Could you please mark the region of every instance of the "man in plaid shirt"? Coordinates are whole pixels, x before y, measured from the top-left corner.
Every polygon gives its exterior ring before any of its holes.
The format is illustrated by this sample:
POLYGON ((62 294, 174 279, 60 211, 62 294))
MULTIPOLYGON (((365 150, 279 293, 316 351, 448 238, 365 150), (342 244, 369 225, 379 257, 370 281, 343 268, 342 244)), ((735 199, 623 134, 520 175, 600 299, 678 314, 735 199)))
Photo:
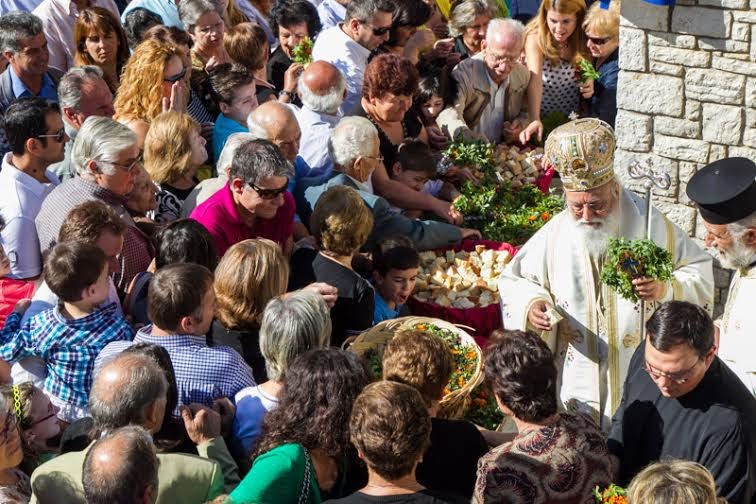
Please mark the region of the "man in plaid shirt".
POLYGON ((95 368, 96 372, 116 355, 132 345, 142 342, 163 346, 171 357, 178 389, 178 404, 172 415, 179 417, 180 406, 195 403, 211 406, 215 398, 232 397, 243 388, 255 385, 252 370, 238 353, 230 347, 221 346, 209 347, 205 337, 212 323, 215 306, 215 298, 212 273, 203 266, 188 263, 168 265, 160 269, 150 281, 148 297, 148 315, 153 324, 140 329, 133 341, 116 341, 107 345, 97 358, 95 368))
POLYGON ((87 406, 95 359, 102 348, 112 341, 132 339, 132 330, 114 303, 101 307, 108 297, 109 288, 107 259, 103 251, 94 245, 80 242, 59 244, 52 249, 45 263, 44 272, 45 282, 62 303, 53 309, 42 312, 20 325, 21 317, 29 302, 25 302, 14 310, 0 333, 0 358, 10 362, 33 355, 44 359, 48 373, 43 386, 53 403, 60 408, 59 418, 70 423, 89 414, 87 406))

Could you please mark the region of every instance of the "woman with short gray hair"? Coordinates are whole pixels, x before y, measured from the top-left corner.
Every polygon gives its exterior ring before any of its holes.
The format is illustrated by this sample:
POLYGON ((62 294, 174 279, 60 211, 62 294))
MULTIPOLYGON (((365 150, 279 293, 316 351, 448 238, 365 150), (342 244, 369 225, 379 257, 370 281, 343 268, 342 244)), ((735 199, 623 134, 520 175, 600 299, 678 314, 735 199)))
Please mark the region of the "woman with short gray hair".
POLYGON ((325 347, 329 345, 332 325, 328 306, 321 295, 311 290, 301 290, 272 299, 265 308, 260 329, 260 350, 265 360, 266 369, 269 380, 259 385, 246 388, 236 394, 235 401, 237 409, 233 427, 233 447, 237 455, 246 457, 251 453, 260 434, 264 415, 278 405, 278 398, 286 372, 297 356, 311 349, 325 347))
POLYGON ((206 69, 211 68, 219 64, 229 62, 230 60, 224 48, 223 41, 226 27, 223 17, 223 6, 218 0, 182 0, 178 6, 179 15, 186 30, 194 43, 191 50, 192 70, 196 75, 204 75, 206 69))
POLYGON ((462 59, 473 56, 481 51, 481 43, 485 38, 489 21, 496 16, 495 11, 486 0, 463 0, 452 5, 449 18, 449 32, 456 39, 453 51, 460 54, 462 59))

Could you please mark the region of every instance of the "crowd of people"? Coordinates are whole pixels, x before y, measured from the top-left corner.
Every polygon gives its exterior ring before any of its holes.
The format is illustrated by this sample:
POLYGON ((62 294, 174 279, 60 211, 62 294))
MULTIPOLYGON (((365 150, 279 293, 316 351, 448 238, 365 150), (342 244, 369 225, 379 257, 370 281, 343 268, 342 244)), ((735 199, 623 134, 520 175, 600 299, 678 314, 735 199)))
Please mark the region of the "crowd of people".
POLYGON ((638 303, 623 299, 598 281, 610 237, 645 237, 647 210, 642 199, 619 184, 613 159, 619 46, 619 2, 585 4, 584 0, 113 0, 0 0, 0 448, 0 502, 81 503, 494 503, 593 502, 593 489, 622 484, 631 503, 750 503, 756 500, 756 367, 748 334, 756 276, 756 164, 744 158, 725 159, 700 170, 686 186, 708 229, 706 242, 723 266, 737 271, 723 318, 713 322, 713 258, 659 212, 651 209, 649 233, 674 258, 673 280, 634 279, 638 303), (461 419, 441 418, 440 404, 456 365, 447 343, 423 331, 399 329, 383 350, 380 374, 347 346, 354 337, 385 321, 407 315, 423 252, 482 238, 454 205, 461 183, 477 180, 471 170, 442 162, 441 151, 459 137, 507 144, 545 143, 546 161, 559 175, 567 207, 522 247, 499 279, 503 328, 487 338, 483 352, 485 383, 514 430, 491 431, 461 419), (550 122, 580 116, 552 131, 550 122), (599 77, 579 72, 590 63, 599 77))

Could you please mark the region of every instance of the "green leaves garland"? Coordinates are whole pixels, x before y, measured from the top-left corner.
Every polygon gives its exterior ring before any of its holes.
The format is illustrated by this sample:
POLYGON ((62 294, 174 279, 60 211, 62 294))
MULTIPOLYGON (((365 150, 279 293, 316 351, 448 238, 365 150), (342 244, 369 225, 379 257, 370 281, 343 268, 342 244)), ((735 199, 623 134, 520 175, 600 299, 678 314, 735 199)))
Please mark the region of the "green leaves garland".
POLYGON ((633 279, 645 276, 660 281, 669 281, 672 277, 674 266, 672 255, 665 249, 648 239, 627 240, 623 238, 610 238, 607 253, 607 257, 601 275, 601 281, 615 290, 620 296, 633 302, 639 301, 632 284, 633 279))

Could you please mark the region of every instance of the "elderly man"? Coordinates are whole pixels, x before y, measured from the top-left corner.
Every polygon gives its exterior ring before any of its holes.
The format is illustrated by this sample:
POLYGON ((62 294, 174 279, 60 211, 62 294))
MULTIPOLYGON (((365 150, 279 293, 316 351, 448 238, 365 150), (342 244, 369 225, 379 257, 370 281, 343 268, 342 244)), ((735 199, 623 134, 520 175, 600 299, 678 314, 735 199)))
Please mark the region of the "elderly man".
POLYGON ((58 97, 66 132, 72 141, 66 143, 65 156, 62 161, 51 165, 50 169, 63 181, 73 177, 75 173, 71 163, 71 153, 76 135, 86 119, 91 116, 96 116, 112 118, 114 113, 113 102, 113 96, 107 84, 104 80, 101 68, 96 66, 73 67, 61 78, 58 87, 58 97))
POLYGON ((243 240, 253 238, 268 238, 278 243, 287 255, 293 247, 293 233, 295 206, 293 196, 288 192, 289 180, 294 177, 290 164, 274 144, 266 140, 250 140, 238 147, 231 164, 228 183, 193 211, 190 217, 205 226, 213 237, 219 255, 222 256, 232 245, 243 240))
POLYGON ((437 117, 437 124, 453 139, 460 134, 477 137, 493 143, 516 140, 525 127, 535 130, 541 127, 537 111, 530 114, 531 123, 523 109, 525 103, 530 104, 526 93, 530 77, 529 70, 518 61, 524 45, 524 27, 520 22, 510 19, 492 19, 488 25, 485 40, 481 42, 481 53, 463 61, 451 72, 459 88, 456 101, 437 117))
POLYGON ((739 377, 751 393, 756 395, 756 338, 753 333, 756 320, 755 302, 756 298, 756 165, 752 160, 736 157, 714 162, 698 171, 691 179, 687 187, 688 197, 698 205, 706 230, 706 243, 724 268, 735 270, 722 318, 716 322, 719 332, 719 356, 739 377))
POLYGON ((731 504, 747 504, 756 502, 756 431, 752 423, 756 415, 756 400, 731 370, 718 357, 712 320, 704 309, 686 302, 674 301, 662 304, 646 323, 647 337, 634 354, 630 363, 621 404, 614 417, 608 442, 609 450, 620 459, 620 484, 625 485, 646 466, 656 461, 670 458, 688 460, 699 463, 708 469, 716 482, 717 494, 731 504))
MULTIPOLYGON (((505 270, 499 282, 504 327, 514 330, 541 330, 557 358, 561 388, 559 394, 563 406, 569 410, 588 413, 606 430, 620 402, 624 380, 632 354, 641 341, 640 304, 619 297, 615 291, 600 282, 600 273, 604 265, 609 237, 620 237, 628 239, 646 238, 645 202, 635 194, 622 188, 615 178, 612 164, 615 145, 613 130, 605 123, 596 119, 580 119, 553 130, 546 143, 547 160, 562 176, 567 207, 529 240, 505 270)), ((672 254, 674 265, 673 279, 667 283, 643 277, 634 280, 635 292, 653 312, 656 303, 671 300, 684 300, 710 307, 713 300, 713 278, 711 258, 661 213, 653 209, 650 218, 651 239, 672 254)))
POLYGON ((72 163, 78 176, 57 186, 44 201, 36 220, 36 224, 42 253, 55 244, 61 227, 69 211, 77 205, 86 201, 101 200, 111 206, 128 225, 124 241, 123 252, 120 258, 120 270, 115 276, 116 284, 121 290, 125 290, 135 275, 147 269, 154 255, 154 250, 148 237, 139 230, 125 208, 126 196, 133 188, 135 176, 138 170, 142 170, 141 157, 136 135, 126 126, 105 117, 90 117, 85 122, 78 134, 72 152, 72 163))
MULTIPOLYGON (((130 425, 138 425, 153 434, 159 431, 163 423, 167 399, 168 385, 165 374, 155 360, 147 355, 129 351, 118 356, 102 368, 96 377, 90 394, 89 407, 96 432, 105 433, 130 425)), ((219 414, 209 408, 193 405, 182 409, 182 418, 190 439, 196 444, 200 457, 186 454, 159 454, 157 502, 203 503, 233 489, 239 480, 236 466, 231 458, 221 434, 221 419, 219 414)), ((65 453, 39 466, 32 475, 33 502, 85 503, 82 479, 84 461, 92 445, 82 451, 65 453)))
POLYGON ((391 0, 353 0, 347 5, 345 21, 320 33, 313 48, 313 59, 331 63, 344 75, 347 85, 347 95, 340 109, 344 115, 354 115, 360 108, 360 103, 364 73, 370 52, 388 39, 392 23, 392 14, 395 6, 391 0))
MULTIPOLYGON (((392 210, 390 204, 383 198, 374 194, 370 185, 370 177, 380 160, 378 132, 374 125, 366 118, 352 116, 343 118, 335 127, 329 140, 328 149, 334 164, 334 171, 321 184, 307 188, 303 194, 309 207, 303 210, 310 214, 321 195, 333 186, 344 185, 356 189, 373 214, 374 226, 366 246, 369 248, 383 238, 395 236, 407 236, 419 251, 444 247, 466 238, 481 236, 476 230, 466 229, 436 221, 424 221, 409 218, 392 210)), ((309 215, 303 217, 303 221, 307 222, 309 215)))
POLYGON ((306 68, 300 77, 298 85, 298 92, 303 106, 295 112, 300 126, 307 134, 301 140, 299 154, 311 169, 308 177, 328 175, 332 168, 332 163, 324 146, 327 142, 332 130, 339 119, 339 109, 346 95, 346 80, 339 70, 332 64, 322 61, 315 61, 306 68))
POLYGON ((88 504, 110 504, 114 502, 127 502, 131 504, 151 504, 155 502, 158 488, 158 471, 159 463, 154 445, 148 432, 137 426, 126 426, 109 433, 93 443, 84 460, 82 481, 86 498, 88 504))

